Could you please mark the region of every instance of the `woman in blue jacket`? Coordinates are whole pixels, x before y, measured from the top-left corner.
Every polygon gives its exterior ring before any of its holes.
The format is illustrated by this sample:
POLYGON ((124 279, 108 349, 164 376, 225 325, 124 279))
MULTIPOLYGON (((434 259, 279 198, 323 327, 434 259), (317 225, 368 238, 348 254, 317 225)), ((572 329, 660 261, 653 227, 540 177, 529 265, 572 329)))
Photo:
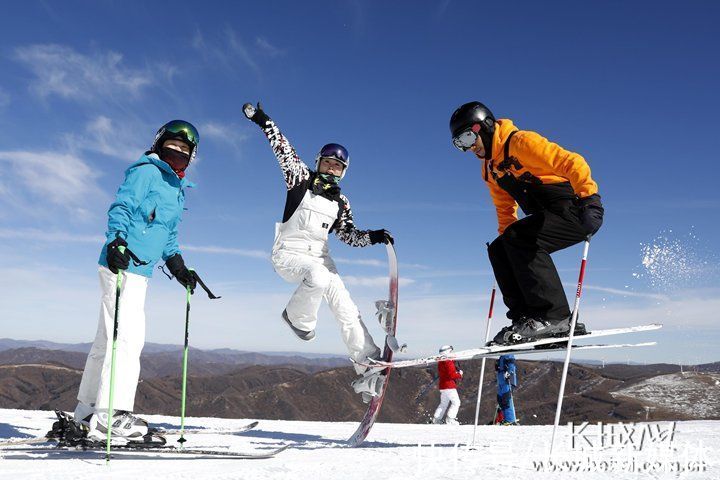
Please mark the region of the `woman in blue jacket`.
POLYGON ((125 180, 119 188, 115 200, 109 208, 107 238, 99 259, 99 274, 102 293, 98 330, 87 360, 79 390, 75 419, 89 427, 88 436, 104 438, 107 432, 110 379, 110 364, 115 306, 116 274, 122 269, 123 276, 118 323, 112 430, 113 436, 139 440, 147 433, 147 423, 132 414, 140 369, 140 358, 145 336, 145 318, 144 307, 147 284, 156 263, 162 259, 176 279, 185 287, 194 290, 196 283, 195 275, 185 266, 178 244, 178 228, 183 211, 185 188, 193 186, 185 178, 185 170, 197 154, 199 135, 193 124, 180 120, 172 120, 159 130, 150 150, 125 171, 125 180), (132 262, 128 248, 143 263, 132 262))

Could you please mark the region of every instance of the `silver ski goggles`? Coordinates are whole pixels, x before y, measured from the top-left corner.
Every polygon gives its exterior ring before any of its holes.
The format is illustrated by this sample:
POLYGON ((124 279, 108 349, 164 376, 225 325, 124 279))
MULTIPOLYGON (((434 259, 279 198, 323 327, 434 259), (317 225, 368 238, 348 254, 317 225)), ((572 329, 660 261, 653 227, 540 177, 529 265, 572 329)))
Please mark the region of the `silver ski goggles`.
POLYGON ((473 128, 471 128, 461 132, 457 135, 453 137, 452 141, 454 146, 460 150, 464 152, 474 145, 478 137, 478 133, 475 132, 473 128))

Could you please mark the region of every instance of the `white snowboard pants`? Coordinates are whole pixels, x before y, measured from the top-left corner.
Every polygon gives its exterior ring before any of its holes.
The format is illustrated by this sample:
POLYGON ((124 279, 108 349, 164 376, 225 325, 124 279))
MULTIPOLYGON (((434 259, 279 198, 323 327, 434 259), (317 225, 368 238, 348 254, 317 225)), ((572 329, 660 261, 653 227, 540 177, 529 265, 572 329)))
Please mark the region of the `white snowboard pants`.
MULTIPOLYGON (((285 281, 300 284, 288 302, 286 309, 290 321, 296 328, 306 331, 315 330, 320 303, 324 297, 340 326, 342 338, 351 357, 357 361, 363 361, 369 356, 378 356, 380 351, 374 342, 361 318, 360 313, 338 273, 334 263, 329 256, 317 257, 281 249, 274 252, 271 259, 275 270, 285 281)), ((357 373, 363 373, 365 367, 355 366, 357 373)))
MULTIPOLYGON (((145 338, 145 317, 144 306, 148 281, 147 277, 131 273, 124 272, 122 282, 118 320, 119 324, 116 346, 115 380, 114 389, 113 409, 133 411, 135 395, 140 371, 140 357, 145 338)), ((81 403, 99 410, 107 410, 109 402, 110 376, 117 276, 104 266, 99 266, 99 275, 102 294, 98 326, 96 336, 86 362, 77 398, 81 403)))
POLYGON ((460 404, 460 399, 456 389, 444 389, 440 391, 441 398, 440 403, 434 414, 434 422, 439 423, 445 416, 447 411, 447 418, 456 419, 460 404))

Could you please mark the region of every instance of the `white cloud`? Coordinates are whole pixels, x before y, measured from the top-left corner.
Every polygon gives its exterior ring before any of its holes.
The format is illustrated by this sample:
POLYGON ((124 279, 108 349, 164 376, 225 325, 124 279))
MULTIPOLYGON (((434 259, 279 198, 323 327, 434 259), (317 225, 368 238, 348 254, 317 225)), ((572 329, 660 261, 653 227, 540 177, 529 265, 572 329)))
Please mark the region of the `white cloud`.
MULTIPOLYGON (((32 228, 20 228, 16 229, 0 228, 0 239, 21 240, 25 240, 41 242, 84 243, 101 243, 105 241, 104 236, 94 235, 86 235, 60 231, 49 231, 32 228)), ((268 259, 270 253, 260 250, 246 249, 211 246, 181 245, 181 249, 185 251, 190 251, 199 253, 214 254, 233 255, 253 258, 268 259)))
MULTIPOLYGON (((364 276, 342 275, 343 282, 347 285, 351 286, 372 287, 377 287, 388 286, 389 280, 387 276, 364 276)), ((402 286, 409 285, 415 283, 414 279, 406 278, 399 278, 399 285, 402 286)))
MULTIPOLYGON (((666 301, 670 298, 666 295, 654 293, 636 292, 613 288, 589 285, 583 285, 584 290, 598 291, 626 297, 643 298, 661 301, 666 301)), ((565 286, 572 287, 576 287, 576 284, 564 283, 565 286)))
POLYGON ((256 37, 255 45, 261 52, 272 58, 273 57, 281 56, 285 54, 283 50, 271 44, 268 40, 263 37, 256 37))
POLYGON ((97 183, 98 173, 81 158, 73 154, 48 151, 44 152, 26 151, 0 151, 0 162, 5 164, 2 169, 4 189, 11 191, 8 198, 3 197, 0 201, 13 207, 19 207, 41 213, 49 207, 56 207, 73 212, 77 216, 84 218, 89 216, 95 205, 94 200, 104 197, 97 183))
POLYGON ((139 70, 126 67, 123 63, 123 56, 117 52, 107 51, 86 55, 66 46, 54 44, 35 45, 16 48, 14 57, 26 66, 36 75, 30 86, 31 90, 42 97, 55 95, 68 99, 88 101, 99 98, 125 98, 129 96, 138 97, 143 90, 154 83, 150 69, 139 70))
POLYGON ((209 39, 198 29, 193 36, 192 46, 204 59, 206 63, 214 67, 220 67, 230 71, 250 70, 259 78, 262 73, 260 65, 260 61, 264 59, 271 59, 285 55, 285 51, 270 43, 265 37, 256 37, 254 42, 244 40, 233 28, 227 28, 209 39))
POLYGON ((180 245, 181 250, 201 253, 216 254, 225 254, 256 258, 269 259, 269 253, 261 250, 246 249, 212 246, 180 245))
POLYGON ((28 228, 26 229, 0 229, 0 239, 23 240, 37 241, 55 243, 88 243, 97 244, 105 241, 104 236, 94 235, 83 235, 57 231, 49 231, 38 229, 28 228))
POLYGON ((198 130, 201 136, 214 139, 229 144, 236 149, 240 148, 240 144, 247 140, 249 136, 246 126, 242 126, 234 123, 222 123, 212 121, 198 124, 198 130))
POLYGON ((83 133, 75 134, 66 134, 64 138, 70 150, 81 150, 99 153, 130 162, 138 159, 141 153, 150 148, 154 132, 150 131, 141 131, 140 125, 129 121, 117 121, 103 115, 98 115, 87 123, 83 133), (142 143, 136 142, 138 138, 147 138, 148 142, 142 143))
POLYGON ((387 267, 387 263, 379 260, 371 259, 350 259, 342 257, 333 257, 334 263, 338 264, 357 265, 362 266, 383 267, 387 267))

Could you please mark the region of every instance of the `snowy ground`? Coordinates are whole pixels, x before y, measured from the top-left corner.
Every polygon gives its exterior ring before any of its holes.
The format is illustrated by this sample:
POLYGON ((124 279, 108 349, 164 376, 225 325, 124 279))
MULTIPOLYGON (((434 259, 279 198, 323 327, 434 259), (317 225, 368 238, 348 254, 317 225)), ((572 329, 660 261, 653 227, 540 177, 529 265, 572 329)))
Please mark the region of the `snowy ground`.
MULTIPOLYGON (((108 467, 96 453, 55 452, 28 457, 0 452, 0 478, 76 478, 86 480, 92 478, 204 478, 223 479, 238 478, 319 479, 358 479, 381 478, 402 479, 472 479, 490 476, 517 479, 567 478, 599 479, 676 478, 720 479, 717 457, 720 452, 720 421, 677 422, 673 437, 666 437, 662 445, 645 440, 641 451, 632 451, 631 444, 638 446, 642 437, 658 425, 638 424, 635 433, 625 436, 625 446, 598 452, 580 452, 570 448, 570 428, 564 427, 556 442, 562 458, 576 461, 574 468, 589 469, 589 473, 539 473, 533 462, 546 460, 552 427, 538 426, 500 427, 478 426, 476 449, 469 449, 473 432, 473 426, 377 424, 362 448, 349 448, 344 443, 357 426, 353 423, 307 422, 262 420, 255 430, 237 436, 204 434, 189 437, 188 448, 197 447, 229 448, 244 451, 259 451, 288 444, 294 445, 273 459, 251 460, 216 459, 115 458, 108 467), (596 473, 617 461, 631 462, 657 469, 689 468, 696 471, 680 473, 656 473, 652 475, 633 473, 596 473)), ((35 436, 48 430, 55 415, 50 411, 0 410, 0 439, 35 436)), ((248 423, 251 419, 190 418, 186 426, 229 429, 248 423)), ((173 428, 179 425, 176 417, 147 416, 151 423, 173 428)), ((592 443, 597 429, 584 431, 592 443)), ((658 432, 672 424, 662 423, 658 432)))

